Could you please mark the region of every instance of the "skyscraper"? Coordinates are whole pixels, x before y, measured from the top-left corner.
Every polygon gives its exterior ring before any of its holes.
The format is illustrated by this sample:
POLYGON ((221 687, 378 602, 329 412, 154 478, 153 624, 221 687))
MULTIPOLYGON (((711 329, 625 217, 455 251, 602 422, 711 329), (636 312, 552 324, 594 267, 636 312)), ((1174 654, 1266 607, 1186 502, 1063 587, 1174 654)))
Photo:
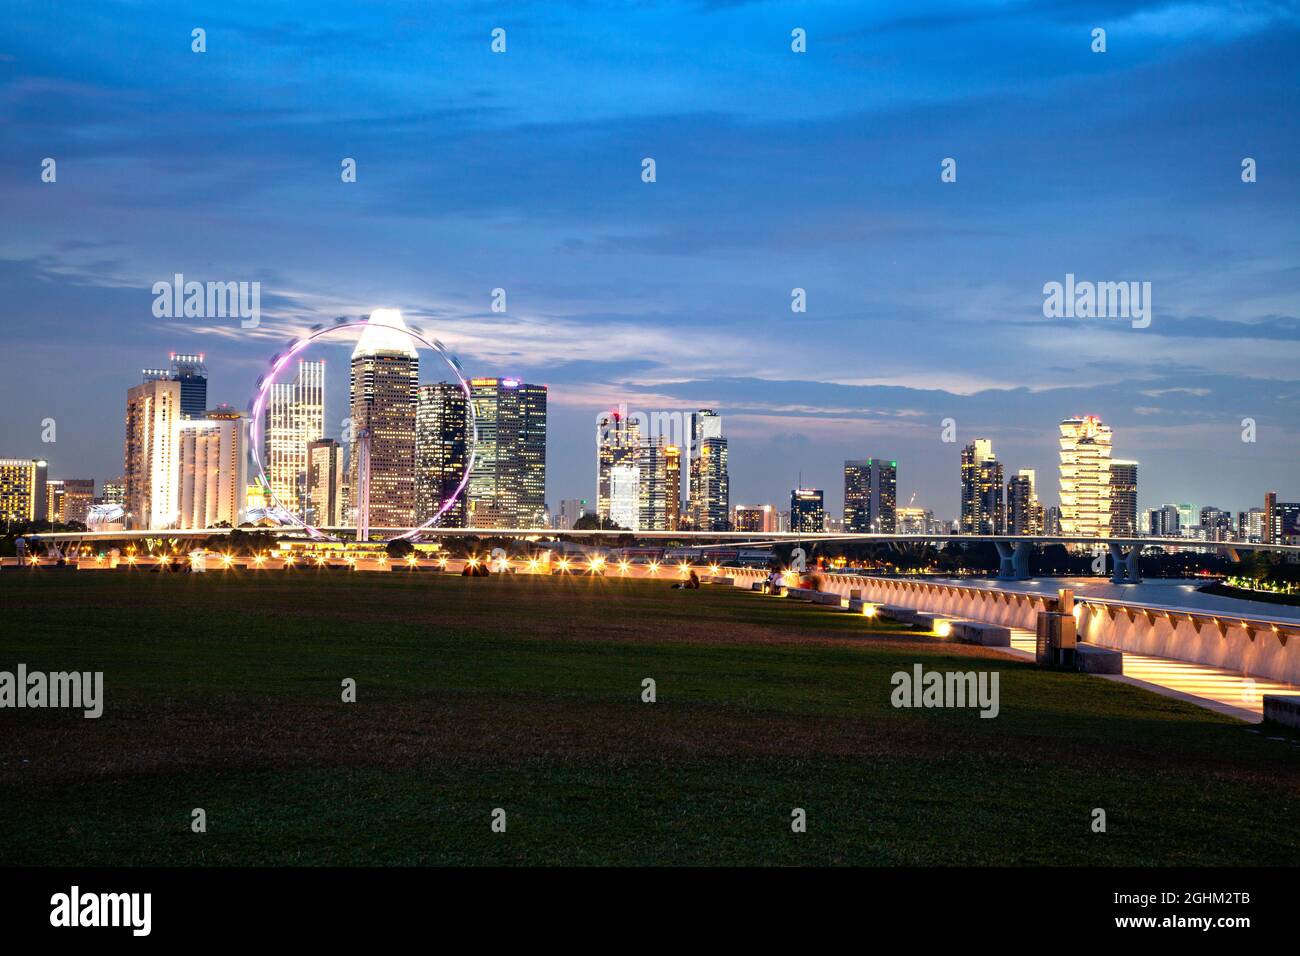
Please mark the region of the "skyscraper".
POLYGON ((44 460, 0 458, 0 519, 7 523, 39 521, 48 520, 47 473, 47 464, 44 460))
POLYGON ((747 505, 737 505, 733 510, 732 526, 734 531, 765 533, 779 531, 779 514, 775 506, 768 504, 751 506, 747 505))
POLYGON ((181 418, 203 418, 207 408, 207 372, 203 354, 192 354, 170 353, 168 368, 143 369, 143 381, 174 381, 181 385, 181 418))
POLYGON ((822 489, 792 489, 791 496, 790 527, 791 532, 808 533, 822 533, 825 529, 825 519, 822 489))
POLYGON ((643 438, 639 459, 638 530, 653 531, 668 530, 667 470, 668 463, 667 452, 667 439, 661 436, 643 438))
MULTIPOLYGON (((456 492, 464 476, 469 444, 469 402, 459 384, 439 383, 422 385, 418 387, 416 422, 416 524, 422 524, 432 519, 456 492)), ((466 495, 462 494, 444 515, 439 524, 446 527, 466 527, 466 495)))
POLYGON ((665 459, 665 517, 667 530, 678 530, 681 525, 681 450, 677 445, 665 445, 664 453, 665 459))
POLYGON ((1063 420, 1060 425, 1060 493, 1063 535, 1105 536, 1110 532, 1111 514, 1111 461, 1112 439, 1111 429, 1095 416, 1079 416, 1063 420))
POLYGON ((324 436, 325 362, 300 360, 295 378, 289 382, 277 382, 272 384, 265 411, 264 458, 268 483, 274 497, 282 508, 300 518, 304 518, 307 508, 307 447, 324 436))
POLYGON ((1177 506, 1173 504, 1167 504, 1159 508, 1148 511, 1148 524, 1149 532, 1152 537, 1165 538, 1175 538, 1181 536, 1181 519, 1180 512, 1177 506))
POLYGON ((609 511, 608 520, 618 527, 633 531, 639 530, 639 499, 641 486, 639 465, 633 463, 615 464, 610 471, 609 511))
POLYGON ((1042 533, 1043 521, 1043 512, 1036 493, 1036 472, 1032 469, 1022 469, 1008 480, 1006 499, 1008 533, 1020 535, 1037 535, 1042 533))
POLYGON ((844 462, 844 531, 852 533, 895 533, 897 525, 896 486, 897 461, 870 458, 861 460, 848 460, 844 462))
POLYGON ((610 518, 612 471, 615 467, 634 464, 641 452, 641 441, 640 424, 636 419, 628 417, 625 406, 621 406, 598 417, 596 434, 597 452, 597 486, 596 497, 598 518, 606 519, 610 518))
POLYGON ((213 527, 221 523, 234 527, 238 525, 244 507, 247 484, 247 423, 240 412, 226 407, 207 412, 205 417, 185 419, 177 423, 178 484, 176 528, 197 529, 213 527))
POLYGON ((129 529, 138 530, 166 529, 173 526, 179 511, 177 498, 178 482, 177 425, 181 418, 181 384, 175 381, 154 379, 128 389, 124 459, 126 524, 129 529))
POLYGON ((547 388, 513 379, 492 377, 471 379, 471 395, 478 426, 478 442, 469 488, 468 516, 469 526, 478 528, 541 527, 545 520, 547 388))
POLYGON ((1110 464, 1111 511, 1110 534, 1123 537, 1135 537, 1138 532, 1138 461, 1113 459, 1110 464))
POLYGON ((351 444, 349 463, 349 482, 359 528, 404 528, 414 525, 416 507, 415 480, 416 418, 419 359, 399 310, 381 309, 372 312, 351 356, 350 394, 351 444))
POLYGON ((689 512, 692 525, 696 530, 715 531, 726 530, 730 519, 728 456, 727 439, 722 436, 722 420, 712 409, 702 409, 691 415, 691 442, 689 472, 689 512))
POLYGON ((960 525, 960 533, 986 535, 1004 533, 1006 526, 1006 512, 1003 491, 1003 467, 992 451, 991 440, 977 439, 963 449, 961 456, 961 477, 962 483, 960 525))
POLYGON ((307 450, 307 504, 305 522, 318 527, 340 527, 346 523, 345 490, 345 457, 343 445, 332 439, 322 439, 309 443, 307 450))

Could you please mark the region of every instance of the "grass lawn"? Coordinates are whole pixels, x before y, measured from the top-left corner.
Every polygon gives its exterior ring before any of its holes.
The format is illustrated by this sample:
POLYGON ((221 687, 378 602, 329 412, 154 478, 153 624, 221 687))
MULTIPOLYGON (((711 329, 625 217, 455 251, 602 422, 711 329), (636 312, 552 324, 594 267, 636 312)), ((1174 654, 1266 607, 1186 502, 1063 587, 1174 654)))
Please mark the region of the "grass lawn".
POLYGON ((1300 863, 1300 744, 1179 702, 1098 678, 1047 672, 983 649, 939 642, 843 613, 719 587, 684 593, 655 582, 511 577, 468 579, 428 573, 353 574, 303 569, 287 572, 172 574, 6 570, 0 574, 0 669, 104 671, 105 716, 89 721, 78 711, 0 709, 0 864, 977 864, 1232 865, 1300 863), (1000 672, 1000 715, 982 720, 975 709, 894 709, 889 676, 916 663, 939 670, 1000 672), (790 831, 794 807, 807 810, 807 833, 790 831), (341 702, 342 679, 357 681, 357 703, 341 702), (189 830, 195 807, 207 811, 207 833, 189 830), (645 677, 657 681, 657 703, 640 700, 645 677), (1106 811, 1107 833, 1091 832, 1093 808, 1106 811), (507 832, 491 832, 491 813, 506 810, 507 832))

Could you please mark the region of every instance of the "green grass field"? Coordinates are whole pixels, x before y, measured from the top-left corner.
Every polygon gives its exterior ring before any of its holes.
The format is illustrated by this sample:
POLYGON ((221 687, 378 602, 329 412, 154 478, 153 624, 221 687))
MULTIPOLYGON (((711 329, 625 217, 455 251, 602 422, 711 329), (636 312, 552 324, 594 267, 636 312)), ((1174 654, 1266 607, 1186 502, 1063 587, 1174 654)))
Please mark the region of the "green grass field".
POLYGON ((1231 865, 1300 863, 1300 745, 1198 708, 1097 678, 1048 672, 982 649, 937 642, 841 613, 720 587, 681 593, 662 583, 587 579, 464 578, 425 573, 356 574, 304 570, 202 574, 0 572, 0 670, 103 670, 105 716, 89 721, 78 711, 0 710, 0 864, 978 864, 1231 865), (902 710, 890 706, 890 675, 920 662, 928 669, 999 671, 1002 712, 989 721, 972 710, 902 710), (208 832, 191 833, 191 809, 206 810, 208 832), (341 702, 342 679, 357 680, 358 702, 341 702), (795 806, 807 810, 807 833, 790 831, 795 806), (1091 832, 1093 808, 1106 810, 1107 833, 1091 832), (657 681, 657 703, 640 701, 645 677, 657 681), (491 812, 506 810, 507 832, 491 832, 491 812))

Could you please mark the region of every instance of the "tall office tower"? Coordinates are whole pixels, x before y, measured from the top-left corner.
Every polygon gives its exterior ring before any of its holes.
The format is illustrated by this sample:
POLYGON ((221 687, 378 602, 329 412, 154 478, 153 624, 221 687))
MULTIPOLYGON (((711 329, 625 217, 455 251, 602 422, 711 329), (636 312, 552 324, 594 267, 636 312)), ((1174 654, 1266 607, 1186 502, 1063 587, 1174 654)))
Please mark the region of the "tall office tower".
POLYGON ((93 479, 48 479, 47 484, 47 519, 53 522, 66 524, 72 522, 85 524, 88 513, 94 502, 94 489, 95 483, 93 479))
POLYGON ((963 449, 961 456, 961 475, 962 485, 961 500, 960 533, 985 535, 1003 533, 1006 527, 1006 509, 1003 491, 1003 467, 992 452, 991 439, 977 439, 963 449))
POLYGON ((122 505, 125 500, 125 477, 120 477, 115 479, 104 482, 103 486, 102 503, 122 505))
POLYGON ((1148 523, 1149 533, 1152 537, 1165 538, 1179 537, 1181 529, 1181 520, 1179 508, 1172 504, 1166 504, 1160 508, 1148 510, 1148 523))
POLYGON ((478 430, 477 449, 469 487, 468 526, 480 528, 541 527, 545 519, 547 386, 523 383, 516 379, 498 378, 476 378, 470 382, 478 430))
POLYGON ((1111 515, 1110 534, 1123 537, 1135 537, 1138 532, 1138 461, 1112 459, 1110 465, 1110 509, 1111 515))
POLYGON ((1031 469, 1023 469, 1008 479, 1006 491, 1007 531, 1012 534, 1029 535, 1040 533, 1041 517, 1036 494, 1036 473, 1031 469))
POLYGON ((180 418, 203 418, 207 408, 207 371, 202 354, 169 353, 169 368, 143 369, 143 381, 172 381, 181 385, 180 418))
POLYGON ((597 447, 597 515, 602 519, 609 519, 611 503, 611 477, 613 468, 636 463, 641 450, 640 422, 627 416, 625 405, 599 416, 597 423, 596 439, 597 447))
POLYGON ((248 477, 247 423, 242 414, 227 406, 210 411, 201 419, 185 419, 177 424, 178 472, 177 506, 178 512, 175 527, 182 529, 211 528, 223 523, 232 527, 238 526, 244 508, 248 477))
POLYGON ((897 461, 870 458, 862 460, 849 460, 844 462, 844 530, 851 533, 895 533, 897 525, 896 486, 897 461))
POLYGON ((1095 416, 1079 416, 1063 420, 1060 425, 1060 492, 1063 534, 1104 537, 1110 532, 1111 516, 1111 471, 1112 431, 1095 416))
POLYGON ((1277 502, 1277 492, 1266 492, 1263 510, 1263 516, 1261 520, 1261 542, 1267 544, 1276 543, 1274 535, 1274 527, 1277 502))
POLYGON ((679 446, 668 444, 664 448, 665 464, 665 517, 667 530, 678 530, 681 526, 682 512, 681 493, 682 489, 681 450, 679 446))
POLYGON ((800 489, 791 490, 790 531, 802 533, 822 533, 825 528, 825 516, 823 504, 823 492, 819 489, 800 489))
POLYGON ((1276 492, 1267 492, 1265 498, 1265 503, 1261 530, 1264 543, 1281 544, 1294 543, 1300 536, 1300 503, 1278 501, 1276 492))
POLYGON ((309 443, 307 450, 307 502, 305 522, 318 527, 342 527, 347 521, 344 498, 345 476, 345 455, 343 445, 333 439, 322 439, 309 443))
POLYGON ((178 486, 177 425, 181 419, 180 407, 181 383, 168 380, 151 380, 128 389, 124 462, 125 481, 124 506, 127 528, 134 530, 166 529, 173 526, 178 514, 177 490, 178 486))
POLYGON ((572 530, 579 519, 592 512, 587 499, 561 499, 559 511, 554 523, 556 530, 572 530))
POLYGON ((272 494, 282 508, 300 518, 305 516, 307 501, 307 446, 320 439, 324 432, 325 362, 300 360, 294 381, 273 383, 265 410, 264 457, 267 477, 272 494))
MULTIPOLYGON (((416 524, 422 524, 432 519, 452 498, 464 477, 469 444, 469 403, 459 384, 439 383, 419 386, 417 396, 416 429, 416 524)), ((446 527, 466 527, 466 493, 462 493, 445 513, 438 525, 446 527)))
POLYGON ((640 530, 639 521, 639 499, 641 486, 640 467, 636 464, 617 464, 610 470, 609 499, 609 511, 608 520, 618 527, 633 531, 640 530))
POLYGON ((638 530, 651 531, 668 531, 667 468, 667 439, 661 435, 653 438, 646 438, 642 441, 638 460, 639 478, 638 515, 638 530))
POLYGON ((689 450, 688 481, 688 512, 692 526, 697 530, 716 531, 726 530, 730 519, 728 452, 727 440, 722 435, 722 419, 712 409, 702 409, 691 415, 691 446, 689 450))
POLYGON ((416 522, 416 419, 419 358, 399 310, 379 309, 372 312, 351 356, 350 387, 351 445, 349 457, 349 481, 359 528, 408 528, 416 522))
POLYGON ((44 460, 0 458, 0 519, 6 523, 48 520, 47 464, 44 460))

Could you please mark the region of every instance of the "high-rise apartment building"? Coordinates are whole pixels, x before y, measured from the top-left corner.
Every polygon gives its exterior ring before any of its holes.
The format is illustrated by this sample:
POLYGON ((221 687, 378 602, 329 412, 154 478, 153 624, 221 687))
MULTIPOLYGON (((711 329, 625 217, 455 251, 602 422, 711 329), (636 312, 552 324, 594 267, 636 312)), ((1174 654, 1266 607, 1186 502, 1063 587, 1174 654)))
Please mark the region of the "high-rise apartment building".
POLYGON ((244 507, 248 476, 247 423, 242 414, 228 407, 208 411, 204 418, 187 418, 177 423, 178 484, 176 493, 177 515, 173 526, 180 529, 201 529, 221 525, 238 527, 244 507))
POLYGON ((1023 535, 1037 535, 1042 533, 1043 513, 1036 491, 1036 472, 1032 469, 1022 469, 1008 480, 1006 493, 1007 531, 1012 534, 1023 535))
POLYGON ((1063 534, 1103 537, 1110 533, 1111 517, 1111 470, 1112 430, 1095 416, 1077 416, 1062 421, 1060 425, 1060 493, 1063 534))
POLYGON ((318 527, 341 527, 347 523, 346 498, 345 450, 341 443, 332 439, 321 439, 308 444, 307 451, 307 466, 306 523, 318 527))
POLYGON ((106 481, 103 483, 102 503, 107 504, 123 505, 125 501, 125 477, 121 477, 106 481))
POLYGON ((961 456, 961 495, 960 534, 986 535, 1004 533, 1006 526, 1006 511, 1003 490, 1003 467, 992 451, 991 440, 977 439, 963 449, 961 456))
POLYGON ((181 420, 181 384, 175 381, 155 379, 128 389, 124 457, 125 491, 124 509, 127 529, 136 530, 163 529, 173 527, 179 513, 179 503, 177 499, 179 466, 177 425, 181 420))
MULTIPOLYGON (((455 494, 465 474, 469 443, 469 401, 458 383, 421 384, 418 389, 416 423, 416 524, 422 524, 432 519, 455 494)), ((439 524, 446 527, 465 527, 467 514, 467 490, 447 510, 439 524)))
POLYGON ((778 510, 770 504, 752 506, 746 505, 738 505, 733 509, 732 526, 734 531, 761 533, 775 532, 779 530, 780 518, 778 510))
POLYGON ((545 521, 547 386, 524 383, 516 379, 492 377, 471 379, 471 396, 477 421, 478 435, 474 466, 470 478, 468 509, 469 526, 478 528, 511 527, 542 527, 545 521))
POLYGON ((825 529, 825 516, 823 500, 823 491, 819 489, 808 489, 798 488, 791 491, 790 531, 804 533, 822 533, 825 529))
POLYGON ((1157 509, 1152 509, 1147 512, 1148 516, 1147 522, 1150 536, 1160 538, 1175 538, 1181 536, 1181 519, 1180 510, 1177 505, 1167 504, 1157 509))
POLYGON ((307 508, 307 447, 323 437, 325 406, 325 362, 300 360, 293 381, 272 383, 265 410, 264 445, 264 461, 269 487, 279 506, 299 518, 304 518, 307 508))
POLYGON ((844 531, 852 533, 895 533, 897 528, 896 478, 897 461, 870 458, 859 460, 847 460, 844 464, 844 531))
POLYGON ((1300 503, 1278 501, 1276 492, 1267 492, 1265 498, 1264 512, 1262 520, 1262 531, 1264 543, 1281 544, 1296 543, 1300 538, 1300 503))
POLYGON ((416 510, 416 421, 419 357, 399 310, 382 309, 372 312, 351 356, 350 390, 351 446, 349 456, 349 485, 358 528, 406 528, 414 525, 416 510))
POLYGON ((1111 514, 1110 531, 1112 535, 1123 537, 1135 537, 1138 533, 1138 462, 1133 460, 1112 459, 1110 465, 1110 508, 1111 514))
POLYGON ((7 524, 48 520, 48 502, 47 485, 48 481, 47 462, 43 460, 29 459, 0 458, 0 519, 7 524))

